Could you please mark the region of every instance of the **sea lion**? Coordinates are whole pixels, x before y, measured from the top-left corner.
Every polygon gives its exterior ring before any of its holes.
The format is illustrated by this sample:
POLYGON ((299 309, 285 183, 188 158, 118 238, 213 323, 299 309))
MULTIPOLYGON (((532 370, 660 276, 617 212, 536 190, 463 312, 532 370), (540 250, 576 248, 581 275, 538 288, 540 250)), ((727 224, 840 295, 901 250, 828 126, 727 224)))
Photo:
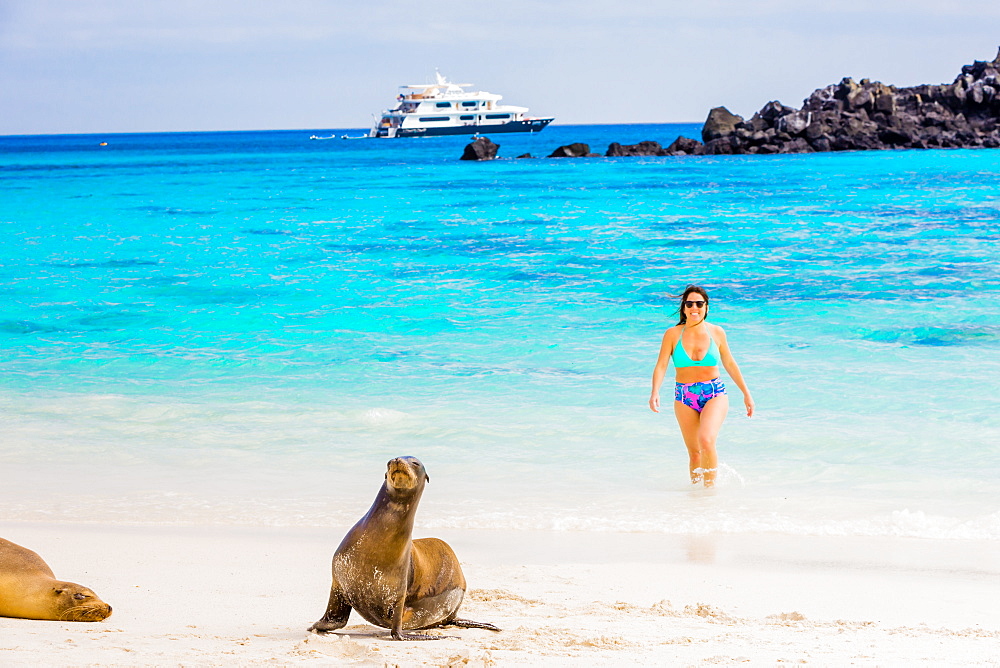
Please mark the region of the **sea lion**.
POLYGON ((37 553, 4 539, 0 538, 0 616, 44 620, 67 621, 102 621, 112 614, 112 608, 104 602, 90 589, 74 583, 57 580, 50 568, 37 553))
POLYGON ((393 640, 428 640, 442 637, 423 634, 404 634, 403 630, 423 629, 447 625, 500 631, 494 625, 456 618, 456 614, 464 597, 466 582, 456 555, 448 544, 437 538, 411 539, 416 508, 429 478, 422 463, 414 457, 399 457, 388 462, 385 480, 370 510, 346 535, 336 551, 332 564, 332 584, 326 614, 308 630, 321 634, 345 627, 352 608, 371 624, 390 629, 393 640))

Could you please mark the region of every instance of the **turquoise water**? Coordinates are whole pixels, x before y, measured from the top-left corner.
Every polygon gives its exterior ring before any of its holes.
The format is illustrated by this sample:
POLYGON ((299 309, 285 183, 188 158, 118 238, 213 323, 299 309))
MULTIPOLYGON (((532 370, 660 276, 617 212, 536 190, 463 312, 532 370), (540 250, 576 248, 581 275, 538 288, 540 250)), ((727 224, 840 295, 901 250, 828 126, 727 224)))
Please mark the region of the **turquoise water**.
MULTIPOLYGON (((464 139, 309 141, 312 131, 0 138, 0 471, 0 512, 4 518, 174 523, 349 524, 369 506, 390 457, 408 453, 422 458, 432 477, 418 520, 423 527, 880 535, 1000 539, 1000 179, 1000 151, 913 151, 812 155, 459 162, 464 139), (689 488, 684 449, 671 413, 653 414, 645 407, 659 339, 675 317, 674 294, 690 281, 709 287, 713 321, 724 326, 759 407, 752 421, 740 416, 738 389, 720 441, 721 485, 714 493, 689 488)), ((547 154, 560 144, 583 140, 603 154, 608 143, 698 137, 698 126, 553 126, 538 135, 496 137, 502 157, 547 154)))

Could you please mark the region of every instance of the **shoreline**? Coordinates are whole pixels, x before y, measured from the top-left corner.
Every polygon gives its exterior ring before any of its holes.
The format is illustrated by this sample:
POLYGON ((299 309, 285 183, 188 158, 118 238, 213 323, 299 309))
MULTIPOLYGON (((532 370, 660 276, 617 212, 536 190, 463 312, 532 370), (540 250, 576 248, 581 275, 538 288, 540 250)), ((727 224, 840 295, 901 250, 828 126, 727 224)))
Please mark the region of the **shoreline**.
POLYGON ((39 552, 59 577, 92 587, 116 612, 101 623, 64 623, 0 618, 0 652, 14 664, 232 665, 330 664, 349 665, 605 665, 625 661, 639 665, 800 661, 839 664, 1000 665, 994 652, 1000 631, 994 612, 1000 593, 1000 542, 892 538, 819 538, 772 535, 674 535, 454 530, 415 531, 416 538, 433 534, 450 542, 461 560, 470 586, 460 615, 501 626, 502 634, 473 629, 444 629, 447 639, 431 643, 397 643, 386 640, 388 633, 353 615, 342 633, 320 638, 305 631, 324 610, 331 555, 348 527, 290 528, 215 526, 136 526, 0 521, 0 536, 39 552))

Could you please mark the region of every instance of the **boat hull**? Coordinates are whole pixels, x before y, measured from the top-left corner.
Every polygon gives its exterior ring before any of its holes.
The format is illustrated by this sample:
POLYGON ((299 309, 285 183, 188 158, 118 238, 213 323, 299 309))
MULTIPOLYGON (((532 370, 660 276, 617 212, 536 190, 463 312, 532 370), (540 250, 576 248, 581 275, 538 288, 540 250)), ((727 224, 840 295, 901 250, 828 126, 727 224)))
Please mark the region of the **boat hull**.
MULTIPOLYGON (((408 128, 398 128, 394 137, 414 137, 483 134, 528 132, 539 132, 555 119, 552 118, 518 120, 500 124, 490 124, 432 127, 408 128)), ((379 128, 377 137, 389 137, 387 128, 379 128)))

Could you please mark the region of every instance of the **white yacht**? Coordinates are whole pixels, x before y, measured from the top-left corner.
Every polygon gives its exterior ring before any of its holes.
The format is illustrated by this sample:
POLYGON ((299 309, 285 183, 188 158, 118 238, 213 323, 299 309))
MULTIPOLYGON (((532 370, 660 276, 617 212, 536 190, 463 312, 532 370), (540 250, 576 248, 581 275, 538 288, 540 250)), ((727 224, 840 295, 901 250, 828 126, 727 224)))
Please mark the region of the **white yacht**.
POLYGON ((369 133, 369 137, 405 137, 473 134, 482 133, 537 132, 542 130, 553 121, 553 117, 539 118, 527 116, 528 108, 499 104, 502 96, 482 91, 465 91, 473 84, 459 84, 448 82, 440 73, 436 73, 436 83, 401 86, 396 108, 385 110, 369 133))

